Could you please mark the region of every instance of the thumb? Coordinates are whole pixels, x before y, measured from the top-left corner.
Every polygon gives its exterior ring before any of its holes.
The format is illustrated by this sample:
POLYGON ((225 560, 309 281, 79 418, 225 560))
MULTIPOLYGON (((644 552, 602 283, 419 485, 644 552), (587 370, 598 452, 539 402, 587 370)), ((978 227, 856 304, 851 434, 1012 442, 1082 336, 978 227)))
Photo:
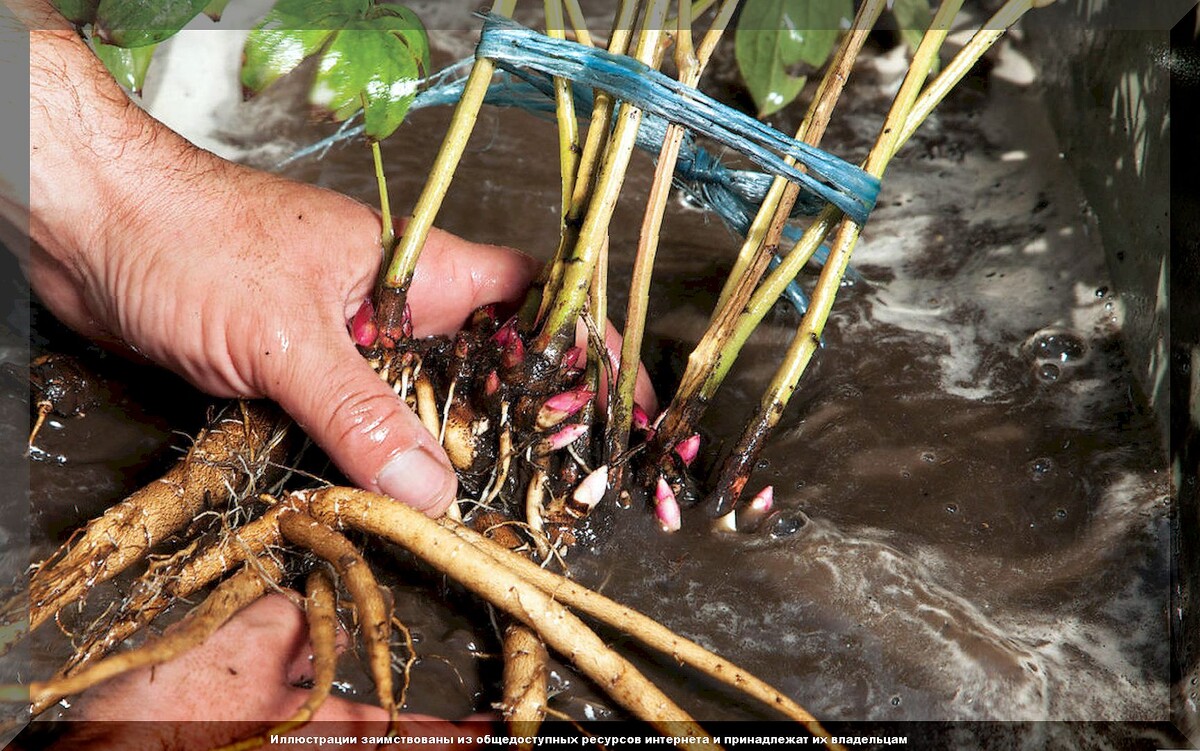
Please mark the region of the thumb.
POLYGON ((363 488, 384 493, 434 517, 442 514, 456 496, 457 480, 448 459, 432 435, 387 384, 373 372, 342 331, 339 335, 315 346, 293 347, 288 357, 274 360, 284 367, 267 391, 330 457, 353 483, 363 488))

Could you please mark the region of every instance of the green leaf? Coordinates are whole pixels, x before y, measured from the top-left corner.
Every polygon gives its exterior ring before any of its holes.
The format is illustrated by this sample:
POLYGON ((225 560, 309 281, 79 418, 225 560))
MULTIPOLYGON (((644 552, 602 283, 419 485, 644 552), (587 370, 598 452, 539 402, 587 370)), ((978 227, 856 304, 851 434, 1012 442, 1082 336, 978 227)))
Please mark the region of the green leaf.
POLYGON ((54 0, 53 5, 68 21, 77 26, 81 27, 91 23, 94 19, 99 0, 54 0))
POLYGON ((214 21, 219 21, 225 9, 228 4, 229 0, 210 0, 203 10, 204 14, 214 21))
POLYGON ((385 6, 376 6, 373 21, 376 28, 388 31, 404 44, 408 52, 418 64, 421 76, 428 75, 431 66, 428 40, 425 28, 414 12, 402 6, 387 5, 385 6))
POLYGON ((928 0, 895 0, 891 10, 898 28, 900 36, 910 51, 915 51, 932 21, 933 16, 928 0))
POLYGON ((400 36, 367 26, 371 22, 364 22, 359 28, 338 32, 321 58, 310 96, 310 103, 315 107, 331 113, 334 120, 344 120, 360 109, 364 109, 364 125, 367 137, 380 140, 390 135, 401 123, 416 93, 416 83, 421 74, 421 67, 408 45, 400 36))
POLYGON ((103 43, 128 48, 139 47, 159 43, 173 35, 204 9, 209 0, 159 0, 155 3, 148 0, 100 0, 94 23, 96 34, 103 43))
POLYGON ((136 95, 141 95, 142 88, 156 45, 149 45, 133 48, 124 48, 106 44, 97 40, 94 45, 96 54, 120 84, 136 95))
POLYGON ((247 93, 257 93, 313 55, 318 55, 317 69, 309 95, 310 105, 340 121, 363 109, 365 133, 376 141, 388 137, 403 120, 416 93, 417 80, 426 74, 430 64, 428 41, 423 27, 413 12, 399 6, 352 0, 321 2, 314 0, 280 0, 247 41, 241 79, 247 93))
POLYGON ((295 69, 301 62, 321 49, 334 32, 321 29, 294 29, 264 28, 260 26, 252 31, 245 43, 240 77, 244 92, 248 96, 258 94, 281 77, 295 69))
POLYGON ((276 28, 295 30, 315 30, 336 31, 344 28, 354 20, 365 18, 374 5, 373 0, 276 0, 275 4, 260 26, 272 26, 276 28))
POLYGON ((746 0, 739 19, 735 40, 735 55, 743 77, 762 117, 775 113, 795 99, 803 88, 806 78, 792 74, 792 67, 802 63, 814 67, 823 65, 831 52, 844 23, 853 16, 853 0, 746 0))
POLYGON ((368 31, 358 29, 334 32, 327 48, 320 56, 317 70, 309 95, 309 102, 315 109, 330 114, 335 121, 344 120, 356 112, 363 104, 363 94, 370 72, 365 65, 355 64, 365 57, 376 58, 381 56, 378 43, 378 36, 368 31))

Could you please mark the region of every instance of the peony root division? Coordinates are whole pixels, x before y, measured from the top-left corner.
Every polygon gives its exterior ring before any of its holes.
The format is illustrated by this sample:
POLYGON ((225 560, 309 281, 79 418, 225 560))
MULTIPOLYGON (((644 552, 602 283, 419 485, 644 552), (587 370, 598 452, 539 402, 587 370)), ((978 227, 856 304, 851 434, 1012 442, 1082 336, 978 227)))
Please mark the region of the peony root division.
MULTIPOLYGON (((133 669, 165 662, 203 641, 226 621, 283 579, 284 566, 272 550, 285 541, 330 563, 351 596, 381 705, 394 719, 399 709, 393 695, 389 608, 362 554, 336 528, 350 528, 397 543, 516 620, 506 633, 504 710, 515 731, 532 734, 547 712, 545 643, 568 659, 630 713, 669 735, 705 739, 705 731, 684 711, 586 625, 569 606, 614 627, 805 724, 822 738, 828 735, 807 712, 759 680, 647 618, 551 572, 453 519, 433 520, 385 496, 360 490, 333 487, 293 493, 280 501, 264 496, 267 507, 260 516, 198 551, 189 550, 152 565, 139 581, 112 633, 93 640, 54 679, 29 686, 35 713, 66 697, 133 669), (219 585, 182 623, 143 647, 101 658, 112 645, 136 632, 174 600, 194 592, 240 563, 242 567, 219 585)), ((292 730, 309 721, 327 694, 332 680, 333 585, 321 568, 309 575, 307 608, 316 659, 317 692, 280 728, 292 730)), ((240 749, 262 744, 261 735, 231 746, 240 749)), ((592 492, 587 479, 580 486, 582 496, 592 492)))

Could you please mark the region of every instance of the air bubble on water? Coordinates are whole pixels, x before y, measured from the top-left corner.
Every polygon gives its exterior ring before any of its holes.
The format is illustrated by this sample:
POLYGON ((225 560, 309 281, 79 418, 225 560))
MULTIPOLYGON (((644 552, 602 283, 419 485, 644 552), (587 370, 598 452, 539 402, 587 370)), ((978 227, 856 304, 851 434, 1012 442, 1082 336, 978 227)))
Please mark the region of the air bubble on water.
POLYGON ((1039 457, 1031 462, 1028 466, 1033 480, 1041 480, 1054 469, 1052 460, 1046 457, 1039 457))
POLYGON ((804 527, 807 521, 802 514, 781 514, 770 526, 770 535, 775 538, 782 538, 790 536, 794 534, 804 527))
POLYGON ((1068 515, 1066 509, 1062 508, 1058 508, 1055 512, 1055 518, 1061 520, 1066 519, 1067 515, 1068 515))
POLYGON ((932 452, 924 452, 920 455, 923 462, 929 463, 933 463, 936 459, 936 455, 932 452))
POLYGON ((1037 374, 1038 378, 1045 382, 1052 383, 1057 381, 1061 374, 1061 370, 1058 365, 1051 363, 1044 363, 1038 367, 1037 374))
POLYGON ((1039 361, 1067 364, 1082 361, 1086 355, 1088 349, 1086 341, 1079 335, 1068 331, 1053 329, 1045 329, 1035 334, 1028 342, 1028 346, 1034 358, 1039 361))
POLYGON ((1087 345, 1078 337, 1062 332, 1062 334, 1044 334, 1033 339, 1033 353, 1038 355, 1038 359, 1068 362, 1081 359, 1087 352, 1087 345))
POLYGON ((954 514, 958 512, 959 508, 957 504, 951 503, 945 506, 945 510, 949 513, 954 514))
POLYGON ((1104 298, 1107 294, 1109 290, 1107 286, 1103 286, 1095 289, 1095 296, 1098 298, 1104 298))
POLYGON ((892 706, 899 706, 901 703, 901 697, 897 695, 891 697, 890 702, 892 706))

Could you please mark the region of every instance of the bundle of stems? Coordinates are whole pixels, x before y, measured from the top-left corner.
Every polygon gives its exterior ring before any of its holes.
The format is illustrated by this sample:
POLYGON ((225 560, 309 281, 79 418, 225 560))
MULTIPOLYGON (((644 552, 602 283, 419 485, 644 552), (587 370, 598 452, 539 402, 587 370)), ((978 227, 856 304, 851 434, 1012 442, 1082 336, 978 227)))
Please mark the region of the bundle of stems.
MULTIPOLYGON (((547 505, 568 496, 581 497, 588 510, 602 499, 641 497, 651 499, 664 529, 677 528, 680 494, 695 495, 688 472, 697 451, 699 422, 753 330, 827 239, 832 249, 814 289, 811 304, 765 393, 714 482, 708 506, 713 515, 725 517, 736 508, 765 440, 782 415, 817 347, 862 227, 831 204, 812 218, 799 242, 788 250, 780 245, 802 187, 784 177, 776 177, 747 232, 705 332, 689 356, 680 384, 657 421, 633 400, 650 299, 652 274, 684 128, 675 122, 667 127, 648 194, 631 280, 619 359, 609 354, 599 333, 607 314, 607 236, 635 143, 642 112, 600 90, 582 145, 569 80, 554 79, 561 174, 561 221, 559 246, 516 317, 497 337, 507 353, 498 368, 485 376, 501 394, 498 438, 489 453, 498 465, 483 504, 504 497, 524 498, 524 520, 536 535, 546 527, 547 505), (522 463, 516 455, 550 431, 533 416, 566 404, 571 422, 551 422, 570 459, 522 463), (574 346, 577 328, 593 332, 585 356, 574 346), (586 367, 576 380, 577 364, 586 356, 586 367), (782 262, 768 274, 773 258, 782 262)), ((961 0, 944 0, 920 44, 862 169, 879 179, 904 143, 990 46, 1030 8, 1048 4, 1048 0, 1009 0, 933 80, 928 81, 944 40, 962 5, 961 0)), ((694 3, 689 0, 624 0, 619 3, 609 39, 609 51, 629 54, 652 70, 659 67, 672 47, 677 79, 686 87, 695 87, 737 7, 736 1, 694 3), (709 13, 710 26, 697 45, 693 40, 692 24, 709 13)), ((403 303, 408 281, 471 131, 496 65, 485 56, 476 61, 434 168, 380 288, 378 324, 384 348, 402 339, 403 303)), ((864 0, 839 44, 794 139, 818 147, 867 36, 886 6, 886 0, 864 0)), ((568 19, 580 44, 593 44, 574 0, 544 0, 549 36, 564 39, 568 19)), ((513 2, 499 2, 492 12, 510 15, 513 2)), ((557 541, 543 539, 536 546, 544 555, 557 541)), ((385 362, 390 355, 376 347, 368 355, 385 362)), ((454 383, 455 396, 461 396, 463 383, 454 383)))

